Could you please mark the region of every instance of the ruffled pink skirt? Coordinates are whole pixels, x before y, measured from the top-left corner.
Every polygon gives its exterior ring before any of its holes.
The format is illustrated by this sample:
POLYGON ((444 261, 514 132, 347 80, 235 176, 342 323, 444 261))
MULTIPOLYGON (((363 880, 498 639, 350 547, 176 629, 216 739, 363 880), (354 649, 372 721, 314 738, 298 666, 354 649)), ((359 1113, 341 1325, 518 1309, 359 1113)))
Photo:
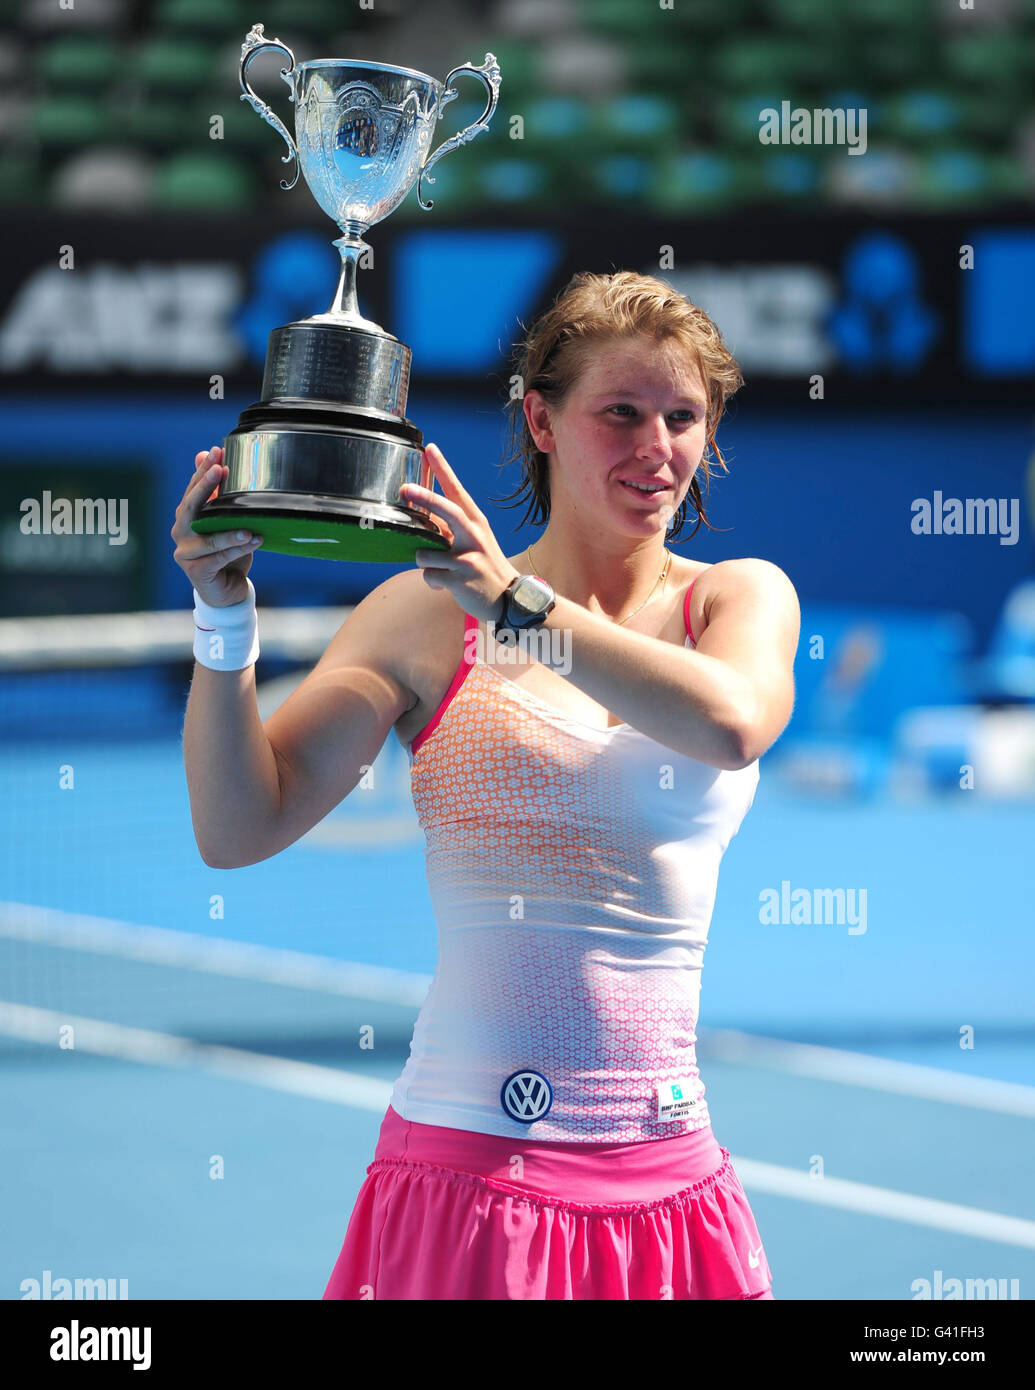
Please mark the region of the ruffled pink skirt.
POLYGON ((770 1270, 747 1198, 726 1151, 717 1144, 710 1128, 686 1135, 632 1144, 537 1143, 405 1121, 390 1105, 323 1299, 452 1300, 559 1300, 772 1299, 770 1270))

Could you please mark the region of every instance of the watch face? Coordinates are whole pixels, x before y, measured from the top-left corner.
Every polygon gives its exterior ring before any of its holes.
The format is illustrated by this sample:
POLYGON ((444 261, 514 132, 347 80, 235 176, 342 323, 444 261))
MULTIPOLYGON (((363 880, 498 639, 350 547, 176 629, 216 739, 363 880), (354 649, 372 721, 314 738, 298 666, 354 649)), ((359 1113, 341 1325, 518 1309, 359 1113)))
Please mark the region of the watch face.
POLYGON ((547 605, 552 595, 549 586, 535 576, 523 576, 512 591, 512 602, 520 611, 530 615, 540 613, 547 605))

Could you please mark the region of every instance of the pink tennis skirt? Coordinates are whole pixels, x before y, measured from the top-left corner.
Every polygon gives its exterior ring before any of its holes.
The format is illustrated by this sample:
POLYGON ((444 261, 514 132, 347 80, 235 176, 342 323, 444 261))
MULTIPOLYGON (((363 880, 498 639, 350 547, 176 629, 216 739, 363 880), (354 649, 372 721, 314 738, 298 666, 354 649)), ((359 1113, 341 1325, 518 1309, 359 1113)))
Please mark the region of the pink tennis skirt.
POLYGON ((389 1106, 323 1300, 561 1300, 772 1299, 770 1270, 750 1207, 727 1150, 718 1146, 710 1128, 673 1138, 628 1144, 538 1143, 406 1121, 389 1106))

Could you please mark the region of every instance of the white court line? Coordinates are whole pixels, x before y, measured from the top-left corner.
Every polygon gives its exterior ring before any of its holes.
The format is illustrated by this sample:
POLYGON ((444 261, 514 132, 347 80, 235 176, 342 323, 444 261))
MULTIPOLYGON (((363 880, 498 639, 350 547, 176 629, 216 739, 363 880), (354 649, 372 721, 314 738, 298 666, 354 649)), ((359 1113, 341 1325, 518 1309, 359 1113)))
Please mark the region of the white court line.
POLYGON ((701 1030, 699 1059, 763 1066, 785 1073, 1030 1118, 1035 1116, 1035 1087, 987 1078, 969 1076, 958 1072, 817 1045, 797 1043, 729 1030, 701 1030))
POLYGON ((975 1237, 993 1242, 1035 1249, 1035 1221, 964 1206, 834 1177, 811 1178, 809 1174, 756 1160, 730 1156, 745 1188, 799 1200, 975 1237))
POLYGON ((420 1007, 433 977, 407 971, 349 962, 299 952, 74 913, 17 902, 0 902, 0 936, 97 954, 113 955, 126 959, 332 993, 378 1002, 420 1007))
POLYGON ((60 1029, 71 1027, 74 1031, 74 1046, 71 1050, 153 1065, 191 1067, 276 1090, 383 1113, 388 1105, 392 1084, 327 1067, 298 1062, 224 1046, 199 1043, 187 1038, 54 1011, 0 1001, 0 1034, 59 1049, 60 1029))
MULTIPOLYGON (((59 1029, 72 1025, 76 1050, 152 1065, 194 1067, 247 1083, 383 1114, 387 1107, 393 1084, 329 1068, 224 1047, 197 1043, 185 1038, 0 1001, 0 1033, 58 1049, 59 1029)), ((1035 1249, 1035 1221, 958 1205, 837 1178, 811 1178, 807 1173, 731 1155, 736 1172, 745 1188, 969 1236, 997 1243, 1035 1249)))
MULTIPOLYGON (((342 995, 377 1002, 420 1008, 433 979, 429 975, 344 961, 298 952, 79 914, 17 902, 0 902, 0 936, 67 948, 342 995)), ((699 1057, 771 1068, 779 1072, 1028 1118, 1035 1117, 1035 1087, 815 1045, 790 1042, 731 1030, 701 1028, 699 1057)))

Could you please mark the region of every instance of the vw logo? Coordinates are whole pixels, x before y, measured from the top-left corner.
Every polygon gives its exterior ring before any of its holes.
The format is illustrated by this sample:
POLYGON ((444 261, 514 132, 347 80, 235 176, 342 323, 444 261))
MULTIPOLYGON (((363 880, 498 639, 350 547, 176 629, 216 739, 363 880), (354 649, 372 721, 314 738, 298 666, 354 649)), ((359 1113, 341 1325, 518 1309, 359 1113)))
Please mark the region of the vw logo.
POLYGON ((501 1089, 501 1104, 506 1114, 520 1123, 529 1124, 543 1117, 549 1110, 552 1104, 553 1094, 549 1083, 542 1074, 529 1070, 520 1070, 508 1076, 501 1089))

